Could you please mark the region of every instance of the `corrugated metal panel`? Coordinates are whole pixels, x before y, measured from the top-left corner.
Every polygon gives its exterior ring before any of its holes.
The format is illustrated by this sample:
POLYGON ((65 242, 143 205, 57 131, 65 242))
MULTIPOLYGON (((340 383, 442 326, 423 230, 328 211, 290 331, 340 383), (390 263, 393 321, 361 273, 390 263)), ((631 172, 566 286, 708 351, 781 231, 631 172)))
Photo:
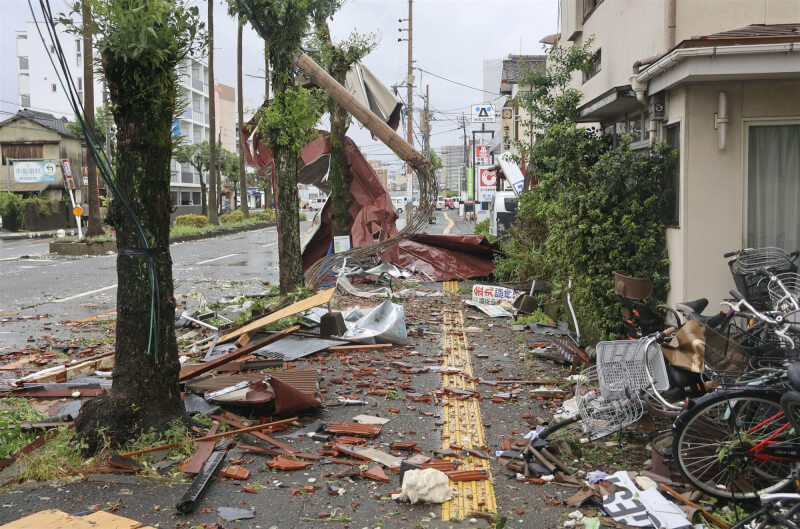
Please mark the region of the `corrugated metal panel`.
POLYGON ((244 381, 251 382, 264 380, 270 376, 278 378, 283 382, 310 396, 316 397, 317 392, 318 378, 317 369, 303 369, 299 370, 266 373, 223 375, 215 375, 201 376, 186 382, 186 387, 189 391, 198 392, 216 391, 244 381))
POLYGON ((276 342, 275 342, 253 352, 253 354, 274 359, 285 361, 292 361, 324 350, 330 347, 350 343, 345 341, 301 336, 288 336, 276 342))

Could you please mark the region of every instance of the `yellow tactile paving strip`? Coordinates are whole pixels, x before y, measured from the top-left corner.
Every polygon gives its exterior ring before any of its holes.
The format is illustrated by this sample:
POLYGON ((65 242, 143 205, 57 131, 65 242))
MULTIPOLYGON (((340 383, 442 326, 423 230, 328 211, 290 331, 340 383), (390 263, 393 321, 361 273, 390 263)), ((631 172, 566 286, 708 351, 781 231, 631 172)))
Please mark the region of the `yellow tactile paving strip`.
MULTIPOLYGON (((496 502, 491 473, 488 460, 471 457, 458 457, 463 463, 458 470, 486 470, 490 479, 479 481, 451 482, 451 486, 458 491, 454 498, 442 505, 442 520, 462 520, 475 511, 496 513, 496 502)), ((443 400, 443 449, 448 449, 451 443, 460 445, 465 448, 481 449, 486 446, 479 402, 477 398, 463 400, 445 396, 443 400)), ((445 366, 461 369, 461 374, 443 374, 443 387, 454 387, 462 389, 475 389, 475 384, 464 377, 472 377, 472 368, 464 326, 463 312, 446 307, 443 312, 442 334, 445 366)), ((456 285, 445 283, 442 289, 447 293, 454 293, 457 289, 457 282, 448 282, 456 285)))

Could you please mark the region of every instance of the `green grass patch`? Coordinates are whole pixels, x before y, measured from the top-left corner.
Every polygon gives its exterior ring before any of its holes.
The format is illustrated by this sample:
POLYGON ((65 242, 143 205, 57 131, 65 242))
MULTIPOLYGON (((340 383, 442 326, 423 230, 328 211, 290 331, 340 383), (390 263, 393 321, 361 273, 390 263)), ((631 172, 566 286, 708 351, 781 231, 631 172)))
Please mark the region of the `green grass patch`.
POLYGON ((29 455, 21 457, 19 461, 21 468, 20 474, 23 479, 29 481, 42 481, 63 479, 77 477, 74 469, 78 469, 91 463, 93 458, 86 459, 82 453, 87 447, 84 441, 77 438, 73 428, 61 427, 53 439, 49 440, 46 444, 29 455))
POLYGON ((551 318, 540 309, 537 309, 536 311, 529 315, 522 316, 512 323, 522 325, 531 323, 552 325, 555 321, 551 318))
POLYGON ((46 414, 37 411, 27 399, 19 398, 2 398, 0 402, 0 458, 8 458, 35 439, 37 435, 36 432, 24 432, 20 429, 19 424, 26 421, 33 421, 46 418, 46 414))

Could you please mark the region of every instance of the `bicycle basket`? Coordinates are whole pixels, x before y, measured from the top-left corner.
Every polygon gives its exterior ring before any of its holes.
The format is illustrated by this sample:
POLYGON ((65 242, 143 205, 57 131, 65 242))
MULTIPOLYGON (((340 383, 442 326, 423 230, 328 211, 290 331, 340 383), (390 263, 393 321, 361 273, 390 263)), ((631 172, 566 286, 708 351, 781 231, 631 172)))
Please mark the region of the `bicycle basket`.
POLYGON ((728 263, 736 288, 751 304, 760 309, 768 309, 769 295, 767 288, 768 280, 757 272, 760 268, 766 268, 776 274, 791 272, 796 272, 796 268, 789 255, 784 249, 768 247, 756 249, 744 249, 732 260, 728 263))
POLYGON ((762 268, 766 268, 777 274, 796 270, 789 255, 785 250, 775 247, 766 247, 764 248, 750 248, 741 250, 732 262, 738 273, 745 274, 750 274, 758 272, 762 268))
POLYGON ((711 381, 720 386, 767 385, 781 385, 780 378, 773 375, 784 370, 781 366, 785 359, 790 358, 791 351, 779 348, 775 345, 769 346, 747 347, 725 335, 706 326, 705 342, 705 369, 704 373, 711 381))
POLYGON ((637 391, 629 386, 626 381, 630 380, 627 373, 626 364, 619 362, 608 362, 605 366, 606 375, 613 372, 613 376, 607 376, 605 383, 599 380, 597 367, 588 368, 582 372, 581 380, 577 383, 575 392, 583 432, 587 434, 589 441, 598 439, 619 431, 625 427, 638 421, 643 413, 643 407, 637 391), (599 389, 605 385, 605 391, 599 389))
POLYGON ((660 348, 656 342, 651 340, 647 352, 645 346, 647 339, 599 342, 596 347, 596 363, 598 367, 600 381, 614 383, 613 378, 619 374, 618 370, 609 370, 605 369, 606 364, 624 363, 626 375, 630 378, 628 386, 636 390, 649 388, 650 384, 645 368, 645 354, 647 358, 647 368, 653 378, 656 390, 665 392, 670 386, 663 355, 660 348))
POLYGON ((774 308, 776 310, 787 312, 796 310, 800 305, 798 301, 800 298, 800 274, 792 272, 777 274, 778 281, 769 281, 767 288, 774 308), (784 288, 780 287, 782 283, 784 288))

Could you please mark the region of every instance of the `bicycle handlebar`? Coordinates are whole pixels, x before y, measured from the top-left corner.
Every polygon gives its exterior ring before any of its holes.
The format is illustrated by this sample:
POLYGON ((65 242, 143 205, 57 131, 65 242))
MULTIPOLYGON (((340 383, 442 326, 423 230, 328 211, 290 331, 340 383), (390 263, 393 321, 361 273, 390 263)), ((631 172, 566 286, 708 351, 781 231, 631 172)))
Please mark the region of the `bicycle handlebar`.
POLYGON ((733 252, 728 252, 723 254, 724 259, 725 258, 729 258, 738 255, 740 251, 731 251, 733 252))

